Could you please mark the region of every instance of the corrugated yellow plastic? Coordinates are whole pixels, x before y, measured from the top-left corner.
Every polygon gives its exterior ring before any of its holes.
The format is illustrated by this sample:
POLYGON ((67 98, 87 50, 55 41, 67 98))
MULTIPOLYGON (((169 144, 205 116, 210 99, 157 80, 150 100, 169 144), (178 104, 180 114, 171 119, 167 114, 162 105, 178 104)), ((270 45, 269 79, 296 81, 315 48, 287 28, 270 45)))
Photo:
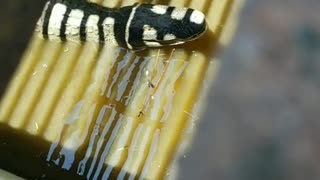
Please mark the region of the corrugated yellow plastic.
MULTIPOLYGON (((83 176, 90 178, 115 176, 119 178, 161 179, 165 178, 182 142, 191 140, 185 134, 186 127, 200 115, 194 113, 195 104, 204 104, 198 101, 199 97, 204 96, 204 87, 213 83, 220 63, 215 52, 220 48, 227 47, 235 29, 240 7, 244 1, 230 0, 157 0, 152 1, 139 1, 143 3, 169 4, 173 6, 194 8, 204 12, 209 26, 208 33, 200 39, 183 46, 146 50, 142 52, 134 53, 109 44, 101 45, 88 42, 84 43, 51 41, 42 39, 40 35, 35 33, 7 90, 0 104, 0 120, 15 128, 24 130, 36 136, 40 136, 53 144, 48 154, 48 160, 58 159, 50 152, 57 151, 55 144, 59 144, 63 147, 57 150, 62 154, 67 151, 72 153, 81 151, 84 155, 79 162, 73 162, 73 164, 85 169, 83 176)), ((138 1, 130 0, 97 0, 93 2, 112 7, 131 5, 138 1)), ((66 161, 75 160, 66 156, 66 161)), ((69 165, 62 163, 65 169, 69 165)))

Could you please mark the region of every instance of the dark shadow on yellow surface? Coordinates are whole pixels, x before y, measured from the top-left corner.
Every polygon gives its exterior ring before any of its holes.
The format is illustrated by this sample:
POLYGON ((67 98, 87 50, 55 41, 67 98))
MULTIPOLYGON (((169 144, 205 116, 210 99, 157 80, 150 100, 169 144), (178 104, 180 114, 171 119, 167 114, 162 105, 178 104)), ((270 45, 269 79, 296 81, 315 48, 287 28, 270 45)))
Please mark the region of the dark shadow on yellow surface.
MULTIPOLYGON (((49 149, 51 145, 51 142, 46 141, 39 137, 31 135, 23 131, 11 128, 7 125, 0 123, 0 168, 21 177, 28 179, 67 179, 69 180, 86 179, 76 173, 76 168, 72 168, 68 171, 63 169, 59 167, 53 162, 49 162, 46 160, 49 149)), ((116 178, 119 173, 121 169, 114 168, 110 177, 110 179, 116 178)), ((130 174, 127 174, 126 177, 130 177, 130 174)), ((78 163, 77 157, 75 163, 78 163)), ((107 165, 102 168, 106 169, 107 165)))

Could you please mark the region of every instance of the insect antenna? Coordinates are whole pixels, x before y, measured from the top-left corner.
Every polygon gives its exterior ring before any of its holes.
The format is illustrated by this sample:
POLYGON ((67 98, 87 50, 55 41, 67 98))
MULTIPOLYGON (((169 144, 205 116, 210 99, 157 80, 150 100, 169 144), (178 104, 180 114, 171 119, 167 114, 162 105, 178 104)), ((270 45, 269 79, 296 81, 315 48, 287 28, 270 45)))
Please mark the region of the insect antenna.
MULTIPOLYGON (((158 79, 154 85, 151 81, 152 80, 148 81, 148 87, 153 89, 152 90, 152 91, 145 100, 143 104, 143 107, 141 111, 139 112, 138 117, 143 116, 146 109, 150 103, 150 99, 154 99, 154 97, 159 87, 159 86, 164 78, 163 78, 169 66, 168 65, 168 64, 172 58, 173 54, 175 50, 176 49, 173 49, 170 54, 170 56, 166 59, 168 60, 163 59, 162 62, 164 66, 164 67, 161 73, 159 78, 158 79)), ((153 69, 157 69, 156 67, 158 66, 160 59, 161 53, 160 55, 161 50, 159 49, 156 57, 156 61, 153 69)))

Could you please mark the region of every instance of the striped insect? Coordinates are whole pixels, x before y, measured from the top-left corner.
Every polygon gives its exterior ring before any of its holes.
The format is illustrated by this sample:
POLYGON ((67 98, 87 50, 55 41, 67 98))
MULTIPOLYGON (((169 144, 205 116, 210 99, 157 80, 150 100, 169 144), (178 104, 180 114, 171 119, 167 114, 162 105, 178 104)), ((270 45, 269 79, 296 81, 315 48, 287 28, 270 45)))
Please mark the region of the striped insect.
POLYGON ((78 41, 93 41, 103 43, 109 41, 117 45, 134 51, 141 50, 150 47, 157 47, 181 44, 198 38, 205 33, 207 27, 204 15, 199 11, 188 8, 180 8, 162 5, 144 4, 136 4, 119 8, 111 8, 103 7, 85 0, 49 0, 46 4, 41 17, 37 24, 37 29, 45 38, 78 41))

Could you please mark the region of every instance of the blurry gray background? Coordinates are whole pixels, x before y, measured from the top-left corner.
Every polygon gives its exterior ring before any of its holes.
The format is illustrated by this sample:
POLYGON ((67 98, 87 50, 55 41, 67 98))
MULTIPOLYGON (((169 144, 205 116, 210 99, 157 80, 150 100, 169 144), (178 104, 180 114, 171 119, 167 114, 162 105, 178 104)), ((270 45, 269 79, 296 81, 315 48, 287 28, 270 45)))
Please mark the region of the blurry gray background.
POLYGON ((180 179, 188 179, 243 180, 300 180, 304 179, 313 180, 320 180, 320 26, 320 0, 314 0, 248 0, 240 18, 239 28, 231 47, 224 50, 222 58, 222 68, 208 98, 208 108, 197 129, 197 133, 192 149, 179 161, 182 167, 180 179))
MULTIPOLYGON (((231 46, 223 50, 222 68, 208 98, 208 108, 198 127, 195 142, 187 154, 179 161, 181 166, 180 179, 255 180, 269 180, 286 179, 290 180, 307 179, 320 179, 320 136, 320 106, 320 21, 319 14, 320 4, 319 0, 293 0, 289 1, 281 0, 249 0, 240 18, 239 29, 231 46)), ((40 14, 45 1, 31 0, 2 0, 0 12, 0 96, 1 96, 28 42, 36 21, 40 14)))
POLYGON ((4 91, 6 86, 10 79, 14 71, 17 66, 21 56, 23 52, 27 45, 29 39, 34 28, 36 22, 41 13, 43 6, 45 2, 44 0, 1 0, 0 9, 0 98, 4 91))

